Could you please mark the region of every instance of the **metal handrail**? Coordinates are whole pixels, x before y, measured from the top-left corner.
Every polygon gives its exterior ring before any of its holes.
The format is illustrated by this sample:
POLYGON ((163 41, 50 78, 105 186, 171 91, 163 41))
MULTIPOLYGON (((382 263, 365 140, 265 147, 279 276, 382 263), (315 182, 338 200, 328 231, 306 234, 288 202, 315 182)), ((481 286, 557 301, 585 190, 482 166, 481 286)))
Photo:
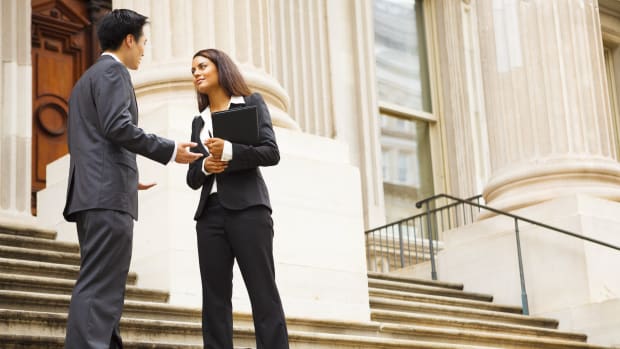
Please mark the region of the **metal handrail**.
MULTIPOLYGON (((365 231, 367 260, 369 264, 369 270, 373 270, 379 266, 373 263, 380 262, 383 268, 403 268, 407 266, 431 260, 429 253, 439 248, 439 241, 432 242, 432 238, 427 245, 424 242, 424 232, 430 233, 424 220, 427 216, 426 212, 415 215, 365 231)), ((431 210, 432 213, 440 214, 444 215, 442 210, 450 210, 461 204, 457 203, 451 203, 444 206, 431 210)), ((471 197, 467 200, 481 200, 481 195, 471 197)), ((472 222, 474 215, 472 211, 467 217, 472 222)), ((457 215, 452 218, 458 219, 457 215)), ((465 219, 464 213, 462 218, 465 219)))
MULTIPOLYGON (((529 315, 529 308, 523 268, 519 228, 518 223, 521 221, 570 236, 620 251, 620 247, 616 246, 612 244, 595 239, 552 226, 517 215, 513 214, 484 205, 477 202, 473 202, 468 199, 463 199, 445 194, 438 194, 417 202, 415 207, 422 208, 422 205, 426 205, 426 210, 429 240, 430 244, 433 235, 431 230, 430 217, 432 212, 430 209, 430 203, 438 199, 445 198, 456 201, 455 205, 461 204, 465 204, 473 206, 479 209, 484 209, 494 213, 514 219, 517 254, 520 278, 522 305, 524 314, 529 315)), ((433 280, 437 280, 437 275, 434 254, 431 243, 431 248, 430 255, 432 272, 431 272, 433 280)))
MULTIPOLYGON (((364 231, 367 233, 378 230, 410 220, 421 217, 426 215, 428 213, 424 212, 426 213, 422 213, 408 217, 374 228, 364 231)), ((460 203, 453 203, 437 208, 431 210, 430 213, 435 213, 439 211, 453 207, 458 205, 460 203)), ((473 201, 482 198, 482 195, 478 195, 465 199, 461 200, 468 200, 473 201)), ((427 200, 425 199, 420 202, 427 200)))
POLYGON ((535 225, 571 236, 584 240, 585 240, 620 251, 620 247, 595 239, 552 226, 536 221, 520 216, 516 215, 487 206, 469 201, 451 196, 446 194, 438 194, 417 202, 415 207, 420 208, 425 203, 441 198, 449 198, 463 204, 467 204, 499 214, 529 223, 535 225))

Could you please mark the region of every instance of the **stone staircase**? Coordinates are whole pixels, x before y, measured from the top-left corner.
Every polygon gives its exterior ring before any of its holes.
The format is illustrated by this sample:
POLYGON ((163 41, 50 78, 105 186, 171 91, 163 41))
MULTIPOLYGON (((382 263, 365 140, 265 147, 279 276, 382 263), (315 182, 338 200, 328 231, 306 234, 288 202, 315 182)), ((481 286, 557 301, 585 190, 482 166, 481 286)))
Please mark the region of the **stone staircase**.
MULTIPOLYGON (((492 348, 604 348, 587 344, 585 335, 557 331, 558 322, 552 319, 523 316, 519 307, 494 304, 491 296, 463 291, 463 285, 402 278, 369 272, 369 290, 372 322, 349 322, 296 318, 287 318, 291 348, 343 348, 417 348, 421 349, 492 348)), ((79 253, 77 245, 55 241, 56 232, 15 226, 0 226, 0 349, 27 349, 62 348, 71 289, 79 268, 79 253)), ((130 272, 121 329, 127 348, 193 349, 201 347, 200 309, 175 306, 167 303, 168 293, 136 287, 136 274, 130 272)), ((247 314, 235 314, 235 346, 248 348, 255 347, 251 315, 247 314)))

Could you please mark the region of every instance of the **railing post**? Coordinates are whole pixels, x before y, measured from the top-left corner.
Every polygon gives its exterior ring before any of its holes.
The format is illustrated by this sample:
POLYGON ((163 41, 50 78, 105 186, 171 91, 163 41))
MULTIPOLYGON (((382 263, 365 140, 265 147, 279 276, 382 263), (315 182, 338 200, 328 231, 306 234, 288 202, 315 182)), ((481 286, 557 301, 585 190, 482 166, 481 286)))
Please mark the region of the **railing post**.
POLYGON ((404 255, 403 240, 403 236, 401 226, 403 224, 398 224, 399 240, 400 259, 401 264, 401 268, 404 268, 404 255))
POLYGON ((521 292, 522 306, 524 315, 529 315, 529 310, 527 293, 526 291, 524 274, 523 267, 519 233, 518 220, 519 219, 515 218, 515 228, 517 248, 518 259, 518 263, 520 276, 521 292))
POLYGON ((435 261, 434 250, 432 238, 433 235, 432 230, 430 211, 430 204, 431 203, 427 202, 425 203, 426 207, 427 228, 428 236, 430 253, 431 269, 432 267, 431 272, 432 280, 437 280, 437 275, 435 261))

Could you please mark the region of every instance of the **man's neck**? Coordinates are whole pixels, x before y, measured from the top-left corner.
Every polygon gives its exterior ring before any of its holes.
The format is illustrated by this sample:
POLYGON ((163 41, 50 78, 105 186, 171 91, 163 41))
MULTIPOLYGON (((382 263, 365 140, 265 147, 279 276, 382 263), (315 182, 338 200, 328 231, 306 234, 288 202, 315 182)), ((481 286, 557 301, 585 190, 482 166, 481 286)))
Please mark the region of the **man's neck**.
POLYGON ((104 50, 104 54, 112 55, 116 60, 120 62, 124 65, 126 66, 126 65, 123 59, 125 57, 121 54, 123 53, 119 50, 114 51, 110 50, 106 50, 105 52, 104 50))

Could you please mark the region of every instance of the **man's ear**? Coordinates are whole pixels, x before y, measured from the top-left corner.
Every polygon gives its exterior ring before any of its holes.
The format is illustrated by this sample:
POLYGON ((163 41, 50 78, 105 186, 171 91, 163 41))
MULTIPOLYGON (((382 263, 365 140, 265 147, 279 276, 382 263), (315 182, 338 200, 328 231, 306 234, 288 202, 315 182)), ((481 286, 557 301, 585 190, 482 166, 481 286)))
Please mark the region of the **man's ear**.
POLYGON ((135 43, 135 39, 133 35, 134 34, 129 34, 125 37, 124 42, 128 48, 131 48, 135 43))

